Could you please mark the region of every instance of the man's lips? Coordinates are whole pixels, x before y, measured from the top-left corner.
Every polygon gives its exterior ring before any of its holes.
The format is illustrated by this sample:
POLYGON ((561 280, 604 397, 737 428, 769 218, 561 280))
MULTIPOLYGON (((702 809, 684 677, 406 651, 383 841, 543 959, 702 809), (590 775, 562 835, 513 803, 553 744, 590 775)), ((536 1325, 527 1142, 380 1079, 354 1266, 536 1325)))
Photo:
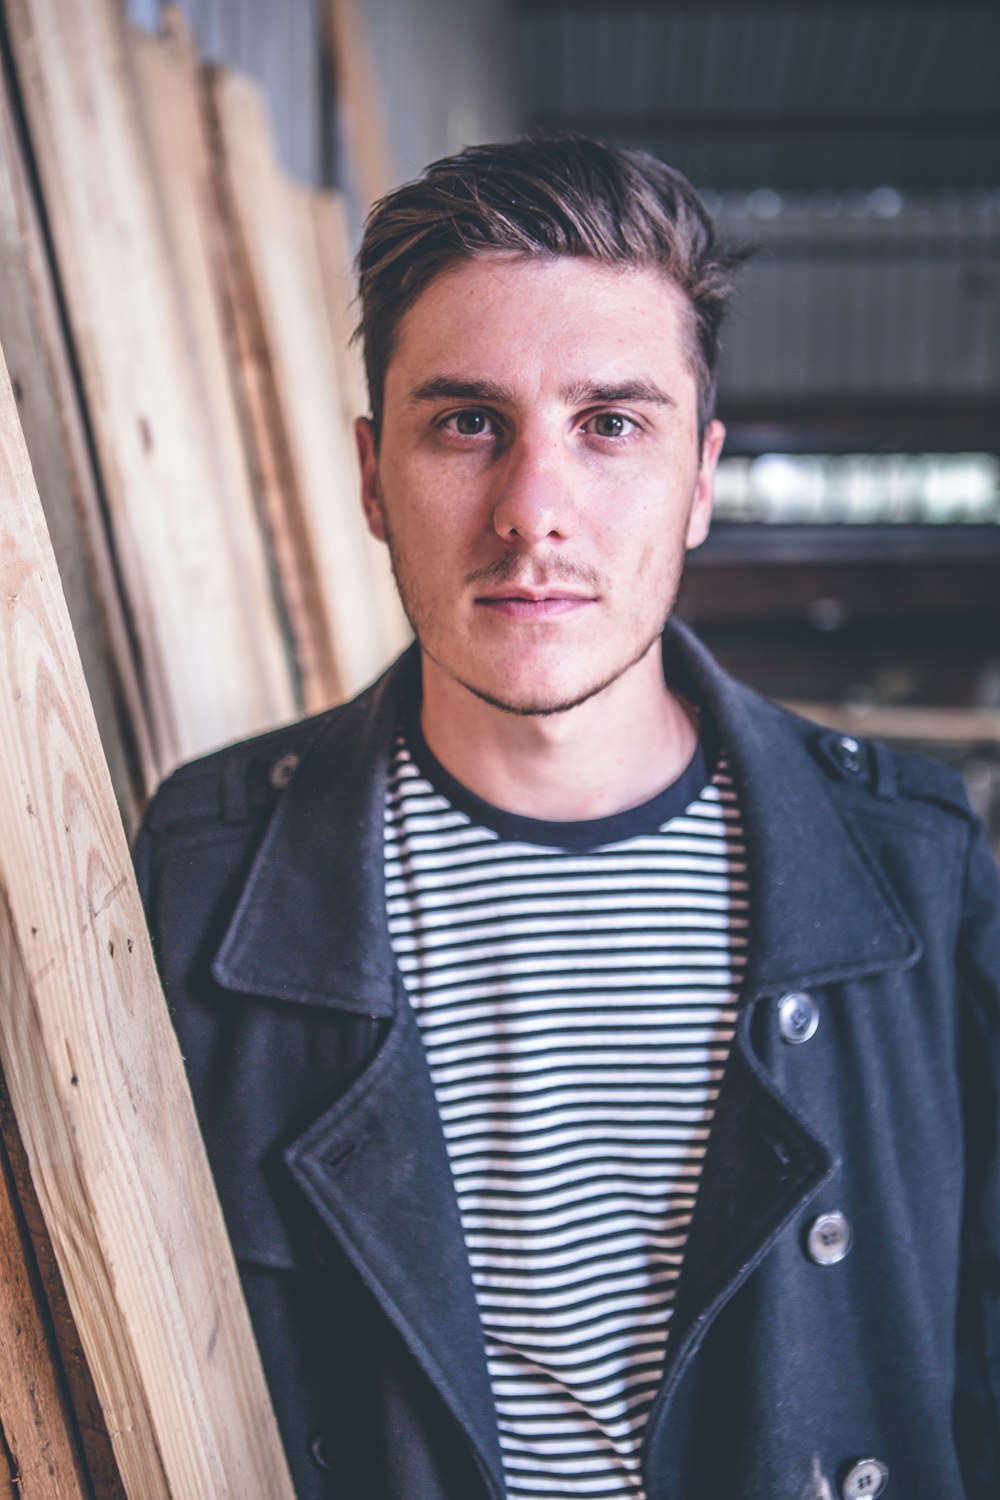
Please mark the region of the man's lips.
POLYGON ((552 618, 576 611, 594 603, 593 596, 581 593, 558 589, 540 590, 515 589, 510 587, 476 597, 475 603, 510 619, 537 620, 552 618))

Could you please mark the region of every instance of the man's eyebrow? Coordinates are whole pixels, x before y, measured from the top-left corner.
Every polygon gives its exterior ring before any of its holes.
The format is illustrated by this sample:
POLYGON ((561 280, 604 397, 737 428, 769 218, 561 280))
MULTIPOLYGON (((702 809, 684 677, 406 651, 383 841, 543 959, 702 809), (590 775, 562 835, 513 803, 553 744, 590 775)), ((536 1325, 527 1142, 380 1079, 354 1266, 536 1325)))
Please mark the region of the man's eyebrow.
MULTIPOLYGON (((642 376, 614 382, 574 381, 562 387, 559 394, 562 400, 569 406, 596 405, 611 405, 630 402, 643 402, 663 406, 676 406, 676 400, 653 381, 642 376)), ((517 405, 517 393, 504 383, 487 380, 470 380, 446 374, 429 379, 412 389, 407 398, 410 405, 445 400, 466 401, 470 403, 511 407, 517 405)))
POLYGON ((427 380, 411 390, 407 398, 409 403, 416 404, 441 400, 458 400, 472 403, 510 406, 516 404, 514 392, 502 383, 490 381, 471 381, 448 375, 443 375, 427 380))
POLYGON ((596 404, 605 405, 632 402, 641 402, 675 407, 676 400, 650 379, 638 377, 609 383, 578 381, 562 387, 560 395, 568 405, 575 406, 596 404))

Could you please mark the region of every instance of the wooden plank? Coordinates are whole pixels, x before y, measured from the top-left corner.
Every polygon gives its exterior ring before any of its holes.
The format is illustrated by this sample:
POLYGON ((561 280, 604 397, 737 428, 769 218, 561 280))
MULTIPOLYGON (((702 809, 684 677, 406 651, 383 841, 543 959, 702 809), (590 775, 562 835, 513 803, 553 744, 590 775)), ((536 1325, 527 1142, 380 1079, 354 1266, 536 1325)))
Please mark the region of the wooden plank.
MULTIPOLYGON (((60 1365, 72 1418, 72 1428, 82 1450, 84 1469, 89 1478, 88 1495, 100 1500, 126 1500, 105 1418, 82 1347, 31 1176, 30 1167, 11 1104, 5 1080, 0 1076, 0 1137, 21 1224, 25 1261, 31 1260, 33 1284, 37 1284, 39 1309, 44 1304, 53 1366, 60 1365)), ((5 918, 10 921, 9 907, 5 918)))
POLYGON ((239 203, 221 145, 219 123, 207 74, 202 96, 216 163, 214 178, 220 240, 220 276, 227 308, 230 350, 258 495, 263 509, 294 650, 303 702, 308 713, 317 711, 345 696, 334 644, 334 632, 294 456, 275 381, 269 337, 239 203))
POLYGON ((11 1494, 22 1500, 89 1500, 90 1491, 78 1445, 72 1409, 68 1401, 44 1297, 7 1152, 0 1141, 0 1290, 0 1428, 2 1432, 1 1470, 6 1459, 11 1494))
POLYGON ((144 700, 118 583, 57 301, 57 294, 10 95, 6 68, 0 71, 0 346, 4 349, 36 480, 42 500, 120 809, 129 831, 136 827, 140 811, 157 778, 144 700))
POLYGON ((192 242, 175 234, 159 190, 144 103, 134 75, 124 22, 117 1, 4 0, 7 24, 95 439, 104 491, 150 699, 153 732, 160 769, 206 748, 292 716, 295 704, 264 552, 244 473, 234 466, 232 442, 220 439, 212 424, 219 410, 179 269, 192 242))
POLYGON ((346 146, 346 157, 362 212, 366 213, 372 204, 394 188, 399 180, 391 149, 384 111, 379 107, 380 91, 363 12, 357 0, 324 0, 326 35, 334 80, 338 121, 346 146))
POLYGON ((275 159, 260 92, 247 78, 214 69, 208 77, 219 152, 219 166, 234 227, 245 255, 267 357, 261 364, 272 378, 275 404, 292 473, 286 498, 299 555, 298 569, 303 577, 314 571, 330 626, 340 694, 350 695, 368 682, 387 663, 395 643, 387 639, 381 620, 370 543, 361 510, 353 439, 343 419, 337 356, 325 322, 325 292, 313 221, 313 194, 284 175, 275 159))
POLYGON ((367 414, 370 410, 363 364, 359 350, 353 339, 357 311, 352 270, 349 233, 343 197, 334 191, 316 191, 310 195, 317 255, 319 259, 326 324, 337 361, 339 394, 344 422, 350 428, 357 417, 367 414))
MULTIPOLYGON (((309 194, 325 313, 325 328, 337 369, 342 416, 347 434, 353 434, 354 421, 370 411, 362 359, 353 338, 354 326, 353 281, 346 214, 342 197, 332 191, 317 191, 309 194)), ((409 643, 410 633, 392 574, 387 547, 364 529, 363 538, 382 647, 388 659, 409 643)), ((355 492, 360 494, 360 472, 353 468, 355 492)))
POLYGON ((226 525, 238 575, 253 577, 260 567, 261 521, 236 393, 236 372, 231 363, 222 262, 223 247, 197 52, 179 6, 167 5, 162 12, 162 30, 158 36, 134 27, 127 31, 156 181, 168 222, 173 264, 183 290, 185 311, 194 354, 192 365, 227 483, 217 502, 226 509, 226 525))
POLYGON ((0 577, 3 600, 0 710, 0 1060, 66 1293, 108 1425, 122 1481, 131 1499, 291 1500, 292 1492, 176 1044, 156 977, 140 903, 5 367, 0 363, 0 501, 6 518, 0 577))

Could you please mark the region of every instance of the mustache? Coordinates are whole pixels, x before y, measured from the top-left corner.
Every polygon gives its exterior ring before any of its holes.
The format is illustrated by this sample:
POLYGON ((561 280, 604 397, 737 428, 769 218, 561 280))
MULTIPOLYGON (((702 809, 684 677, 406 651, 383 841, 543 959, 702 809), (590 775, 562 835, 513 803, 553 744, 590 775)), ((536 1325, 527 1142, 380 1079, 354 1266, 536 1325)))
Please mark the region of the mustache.
POLYGON ((540 589, 553 584, 581 584, 594 593, 603 592, 605 580, 595 568, 555 556, 549 559, 533 559, 529 561, 514 552, 502 555, 489 564, 468 574, 465 583, 506 583, 525 588, 540 589))

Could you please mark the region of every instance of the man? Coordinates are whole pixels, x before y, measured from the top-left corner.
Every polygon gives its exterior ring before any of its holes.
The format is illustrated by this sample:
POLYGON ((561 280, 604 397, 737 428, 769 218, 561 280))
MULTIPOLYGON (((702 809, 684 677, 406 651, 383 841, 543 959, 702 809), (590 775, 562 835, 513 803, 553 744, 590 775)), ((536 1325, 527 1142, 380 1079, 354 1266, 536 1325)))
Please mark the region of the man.
POLYGON ((1000 1203, 998 1179, 1000 908, 991 856, 952 773, 814 728, 731 682, 685 630, 668 621, 686 549, 704 539, 723 430, 714 416, 714 370, 731 266, 686 180, 648 157, 563 138, 468 150, 376 206, 358 259, 372 416, 358 425, 365 514, 388 545, 417 646, 353 704, 183 768, 156 797, 137 854, 157 949, 299 1495, 347 1500, 635 1500, 825 1500, 882 1494, 980 1500, 1000 1494, 1000 1203))

